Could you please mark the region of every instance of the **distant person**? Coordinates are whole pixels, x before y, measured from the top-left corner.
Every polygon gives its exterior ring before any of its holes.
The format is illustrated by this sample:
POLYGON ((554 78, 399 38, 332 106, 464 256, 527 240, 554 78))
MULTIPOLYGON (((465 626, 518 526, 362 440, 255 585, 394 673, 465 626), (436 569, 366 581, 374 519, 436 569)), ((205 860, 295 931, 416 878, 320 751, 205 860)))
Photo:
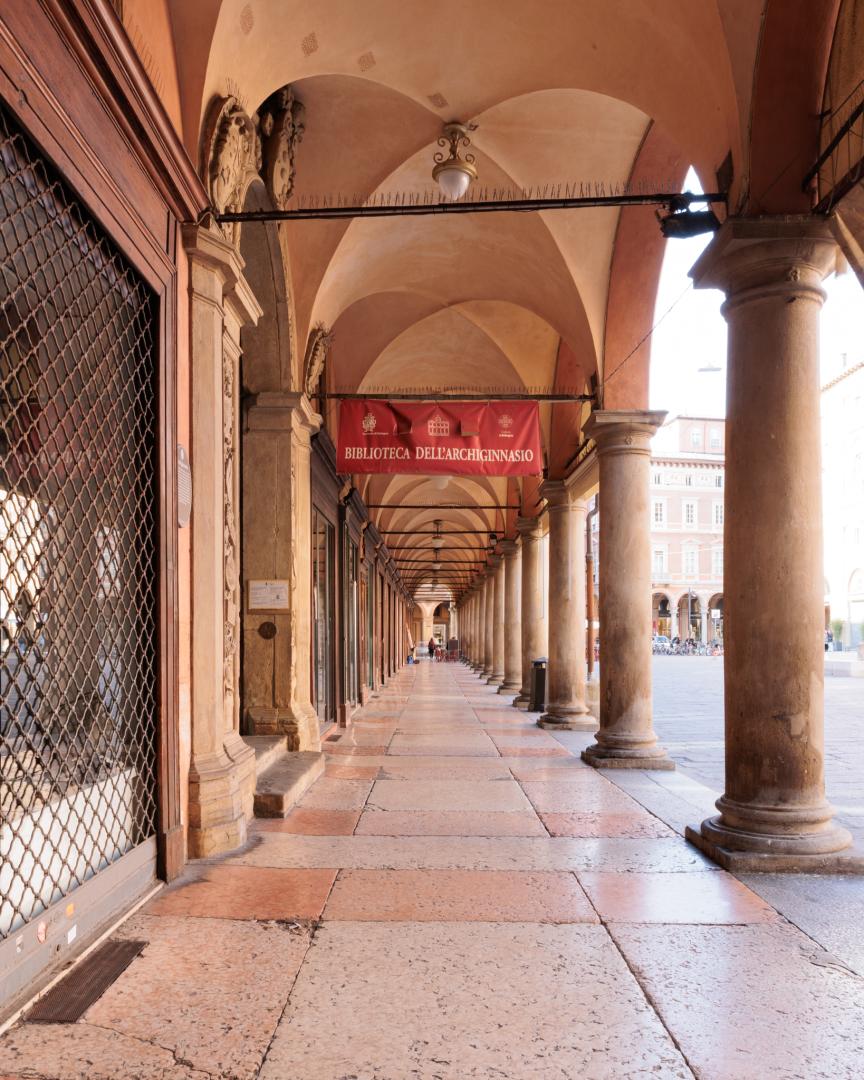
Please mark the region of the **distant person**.
POLYGON ((427 647, 428 649, 428 653, 430 658, 434 658, 436 649, 436 642, 434 637, 430 637, 427 647))

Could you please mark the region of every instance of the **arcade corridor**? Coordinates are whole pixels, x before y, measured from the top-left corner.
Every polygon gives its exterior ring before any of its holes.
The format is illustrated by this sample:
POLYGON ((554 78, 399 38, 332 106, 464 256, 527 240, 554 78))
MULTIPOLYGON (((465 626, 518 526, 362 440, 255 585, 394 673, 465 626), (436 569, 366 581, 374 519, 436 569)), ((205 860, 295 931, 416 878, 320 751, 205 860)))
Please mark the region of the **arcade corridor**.
MULTIPOLYGON (((31 1080, 202 1080, 207 1077, 283 1080, 492 1080, 564 1080, 645 1076, 744 1080, 768 1077, 851 1078, 860 1075, 864 972, 853 972, 734 877, 707 861, 669 826, 576 755, 587 734, 545 732, 462 665, 424 662, 404 668, 340 739, 326 743, 326 771, 286 819, 256 821, 245 849, 227 857, 196 862, 122 926, 116 936, 148 942, 142 953, 76 1025, 21 1025, 0 1039, 0 1075, 31 1080)), ((674 820, 674 794, 687 781, 678 773, 669 776, 665 817, 674 820)), ((627 771, 630 789, 649 774, 627 771)))

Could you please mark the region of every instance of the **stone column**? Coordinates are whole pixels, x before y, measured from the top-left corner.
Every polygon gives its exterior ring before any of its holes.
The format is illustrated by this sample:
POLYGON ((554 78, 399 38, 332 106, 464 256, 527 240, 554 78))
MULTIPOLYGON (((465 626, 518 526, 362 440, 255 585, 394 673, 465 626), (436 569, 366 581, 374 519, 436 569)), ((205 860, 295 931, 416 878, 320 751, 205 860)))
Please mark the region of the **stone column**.
POLYGON ((482 679, 487 680, 492 676, 494 669, 494 593, 495 589, 494 582, 497 559, 493 557, 488 560, 486 578, 484 588, 484 665, 480 675, 482 679))
POLYGON ((548 504, 549 528, 549 658, 547 674, 547 707, 537 724, 544 728, 594 731, 597 725, 586 704, 585 621, 585 524, 587 504, 584 500, 574 499, 563 481, 546 481, 540 489, 548 504))
POLYGON ((470 666, 475 672, 481 664, 484 646, 482 635, 482 621, 480 616, 483 609, 483 585, 482 580, 477 580, 474 589, 472 620, 472 642, 470 655, 471 659, 470 666))
POLYGON ((824 297, 821 280, 833 263, 835 249, 826 220, 811 217, 728 219, 691 272, 697 287, 723 288, 727 296, 723 309, 728 325, 727 426, 724 551, 726 791, 716 804, 720 814, 687 831, 688 838, 729 869, 808 870, 843 866, 841 851, 851 843, 850 833, 835 824, 824 791, 823 704, 824 647, 819 389, 819 316, 824 297))
POLYGON ((492 597, 493 595, 491 622, 490 626, 492 635, 492 671, 487 680, 488 685, 500 686, 504 682, 505 645, 505 567, 503 558, 495 555, 492 582, 492 597))
POLYGON ((600 540, 600 624, 601 646, 600 679, 600 726, 595 744, 582 753, 584 760, 597 767, 674 769, 674 763, 658 745, 652 724, 652 606, 649 495, 650 469, 650 440, 666 414, 661 412, 604 411, 592 413, 584 430, 596 441, 599 460, 600 540))
POLYGON ((239 337, 241 325, 256 321, 261 311, 242 275, 243 264, 234 247, 220 234, 191 225, 182 231, 190 268, 190 360, 192 396, 191 453, 195 497, 192 521, 192 750, 189 781, 189 856, 206 857, 245 843, 247 819, 251 816, 255 777, 254 751, 239 737, 238 645, 239 633, 239 536, 237 526, 238 463, 239 337))
POLYGON ((322 421, 304 394, 264 392, 252 396, 247 404, 243 448, 244 500, 243 508, 244 648, 244 716, 249 730, 256 735, 285 735, 289 750, 320 750, 319 723, 312 701, 311 668, 312 637, 311 582, 311 437, 322 421), (288 608, 260 612, 249 608, 249 581, 272 580, 284 582, 288 593, 288 608))
POLYGON ((539 519, 519 517, 516 525, 521 541, 521 649, 522 679, 521 690, 513 705, 526 710, 530 703, 530 698, 533 660, 547 658, 548 649, 547 626, 544 611, 543 569, 541 555, 541 546, 543 538, 543 529, 539 519))
POLYGON ((502 571, 504 578, 504 678, 499 690, 500 694, 519 694, 522 684, 521 645, 521 552, 520 545, 515 541, 505 541, 502 546, 504 560, 502 571))

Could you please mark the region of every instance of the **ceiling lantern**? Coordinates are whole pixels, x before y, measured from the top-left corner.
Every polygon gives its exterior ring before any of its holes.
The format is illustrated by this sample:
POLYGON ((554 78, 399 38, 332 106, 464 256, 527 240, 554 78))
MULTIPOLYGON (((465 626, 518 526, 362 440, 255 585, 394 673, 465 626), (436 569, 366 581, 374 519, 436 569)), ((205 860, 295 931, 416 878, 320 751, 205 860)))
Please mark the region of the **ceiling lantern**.
POLYGON ((433 179, 437 182, 445 198, 451 201, 457 201, 465 195, 471 182, 477 179, 477 171, 473 154, 467 153, 462 158, 459 153, 460 147, 470 147, 469 132, 476 130, 477 124, 463 124, 459 122, 449 122, 444 125, 442 135, 438 140, 438 145, 444 148, 445 152, 437 151, 434 155, 433 179))

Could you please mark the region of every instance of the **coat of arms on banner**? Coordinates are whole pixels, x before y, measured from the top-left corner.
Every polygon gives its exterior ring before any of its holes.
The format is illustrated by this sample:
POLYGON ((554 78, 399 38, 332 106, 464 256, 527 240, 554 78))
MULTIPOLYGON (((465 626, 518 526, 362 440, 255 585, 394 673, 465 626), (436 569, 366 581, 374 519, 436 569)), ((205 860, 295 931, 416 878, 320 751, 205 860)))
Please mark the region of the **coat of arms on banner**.
POLYGON ((362 420, 362 428, 365 434, 369 435, 373 433, 377 425, 377 420, 371 411, 366 413, 362 420))
POLYGON ((498 419, 499 433, 499 437, 512 438, 513 434, 511 430, 514 422, 512 416, 505 414, 498 419))
POLYGON ((429 435, 435 437, 447 437, 450 433, 450 423, 440 413, 436 413, 427 423, 427 430, 429 435))

